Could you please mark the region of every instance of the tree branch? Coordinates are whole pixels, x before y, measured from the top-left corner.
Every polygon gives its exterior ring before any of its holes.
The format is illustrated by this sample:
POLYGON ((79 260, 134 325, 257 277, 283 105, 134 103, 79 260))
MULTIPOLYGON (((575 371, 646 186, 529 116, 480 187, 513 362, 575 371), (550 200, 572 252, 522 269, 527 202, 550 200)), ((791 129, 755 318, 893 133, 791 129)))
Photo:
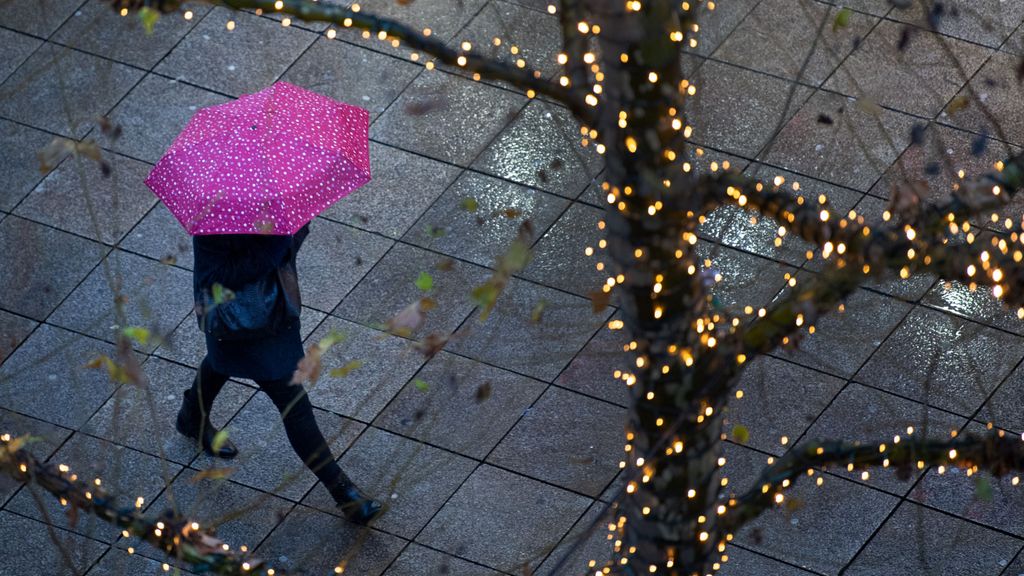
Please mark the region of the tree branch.
POLYGON ((894 437, 893 442, 862 443, 831 440, 811 442, 803 446, 795 448, 765 468, 752 488, 743 494, 729 499, 722 514, 721 525, 729 535, 764 512, 784 501, 783 490, 794 485, 800 477, 813 475, 815 469, 838 465, 858 470, 881 466, 894 468, 901 478, 908 478, 913 470, 938 465, 942 474, 945 467, 966 468, 970 473, 985 470, 997 476, 1024 469, 1024 440, 1000 430, 984 436, 965 434, 946 440, 894 437))
POLYGON ((114 496, 107 493, 99 483, 80 479, 66 467, 41 462, 21 447, 28 441, 26 437, 13 438, 5 434, 0 439, 0 470, 18 480, 35 483, 49 492, 72 510, 80 510, 94 515, 122 529, 124 534, 142 538, 171 557, 177 558, 189 564, 193 572, 237 576, 294 576, 298 573, 270 567, 263 561, 229 549, 223 542, 195 523, 168 509, 156 516, 145 516, 138 507, 118 507, 114 496))

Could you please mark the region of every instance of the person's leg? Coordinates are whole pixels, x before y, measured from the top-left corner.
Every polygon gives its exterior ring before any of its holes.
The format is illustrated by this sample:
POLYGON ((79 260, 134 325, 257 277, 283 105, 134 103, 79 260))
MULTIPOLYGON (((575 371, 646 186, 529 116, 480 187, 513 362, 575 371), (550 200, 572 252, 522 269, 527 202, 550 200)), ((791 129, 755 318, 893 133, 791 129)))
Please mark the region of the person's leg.
POLYGON ((290 378, 271 381, 258 381, 260 388, 266 392, 280 412, 288 439, 296 453, 324 485, 347 517, 354 522, 365 523, 373 519, 381 510, 381 504, 363 494, 339 467, 316 421, 311 404, 304 388, 300 385, 293 385, 290 378))
POLYGON ((294 450, 308 468, 327 486, 336 481, 341 472, 315 419, 312 407, 304 388, 300 385, 292 385, 289 378, 278 380, 256 382, 270 398, 281 414, 287 436, 294 450))
POLYGON ((214 439, 218 431, 212 424, 209 418, 215 398, 228 380, 229 376, 218 372, 213 368, 208 358, 204 358, 191 387, 184 392, 183 401, 176 420, 176 427, 179 432, 187 437, 199 439, 202 447, 209 454, 223 458, 234 458, 237 454, 237 448, 229 441, 225 440, 214 450, 214 439))

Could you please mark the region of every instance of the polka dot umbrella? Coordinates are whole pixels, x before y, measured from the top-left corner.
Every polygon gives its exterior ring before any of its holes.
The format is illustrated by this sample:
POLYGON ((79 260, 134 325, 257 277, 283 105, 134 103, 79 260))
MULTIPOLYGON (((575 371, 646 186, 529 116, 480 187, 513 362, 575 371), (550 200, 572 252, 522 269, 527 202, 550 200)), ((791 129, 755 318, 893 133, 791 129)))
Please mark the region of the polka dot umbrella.
POLYGON ((292 234, 333 203, 370 180, 368 137, 369 113, 365 109, 345 104, 286 82, 281 81, 261 91, 224 104, 203 108, 197 111, 144 181, 192 235, 266 233, 280 235, 292 234))

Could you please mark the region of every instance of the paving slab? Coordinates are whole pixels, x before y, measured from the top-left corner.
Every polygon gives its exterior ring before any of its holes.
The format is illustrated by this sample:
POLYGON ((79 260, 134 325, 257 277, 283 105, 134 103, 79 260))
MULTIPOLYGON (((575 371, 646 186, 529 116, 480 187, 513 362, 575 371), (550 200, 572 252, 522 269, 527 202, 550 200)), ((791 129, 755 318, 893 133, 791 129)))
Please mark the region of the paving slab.
MULTIPOLYGON (((30 418, 8 410, 0 409, 0 434, 9 434, 13 437, 21 437, 28 436, 30 440, 25 449, 38 459, 44 461, 51 456, 70 435, 73 431, 34 418, 30 418)), ((4 474, 0 479, 0 503, 7 501, 23 484, 4 474)))
POLYGON ((121 248, 147 257, 168 265, 174 265, 189 270, 193 270, 194 260, 192 238, 163 203, 159 201, 120 242, 121 248))
POLYGON ((99 558, 108 547, 104 543, 75 534, 59 528, 54 528, 53 532, 59 543, 69 551, 68 557, 63 556, 57 546, 52 543, 50 530, 45 523, 5 511, 0 511, 0 555, 4 560, 4 574, 12 576, 19 574, 47 574, 57 576, 76 576, 83 573, 94 562, 99 558), (50 543, 46 546, 25 546, 26 542, 50 543))
POLYGON ((0 30, 0 47, 7 56, 0 65, 0 84, 27 58, 42 44, 41 40, 5 28, 0 30))
MULTIPOLYGON (((610 330, 605 324, 593 337, 554 381, 556 385, 628 407, 630 399, 629 388, 623 380, 614 378, 614 373, 633 364, 635 360, 625 349, 629 341, 628 335, 624 329, 610 330)), ((610 322, 620 318, 612 316, 610 322)))
POLYGON ((894 10, 888 15, 892 19, 913 24, 921 28, 928 29, 933 27, 942 34, 984 45, 993 48, 999 48, 1024 19, 1024 5, 996 0, 950 0, 943 3, 941 9, 928 9, 920 4, 910 3, 904 8, 894 10))
POLYGON ((47 37, 59 28, 64 21, 73 15, 76 10, 83 4, 84 0, 12 0, 0 6, 0 19, 5 25, 25 33, 43 37, 47 37))
POLYGON ((317 219, 309 225, 310 233, 298 255, 297 264, 303 305, 322 311, 331 311, 387 251, 394 244, 391 240, 324 219, 317 219))
POLYGON ((573 202, 560 217, 535 244, 529 263, 520 275, 525 278, 541 284, 558 288, 584 297, 593 297, 608 277, 608 273, 597 270, 596 265, 606 253, 598 249, 599 242, 605 235, 598 227, 598 223, 603 221, 604 212, 582 203, 573 202), (588 258, 585 252, 588 247, 593 249, 594 256, 588 258))
POLYGON ((36 152, 52 141, 53 135, 27 126, 0 119, 0 169, 5 175, 6 184, 0 191, 0 210, 9 211, 42 180, 43 176, 40 172, 40 165, 36 152))
POLYGON ((1014 55, 1003 53, 995 53, 977 72, 967 85, 959 90, 937 119, 941 123, 982 134, 988 134, 1018 146, 1024 145, 1024 119, 1021 114, 1023 104, 1018 96, 1018 85, 1013 67, 1018 58, 1014 55))
POLYGON ((527 67, 541 72, 543 77, 550 78, 561 68, 555 57, 561 51, 562 33, 559 18, 544 11, 526 8, 514 3, 498 0, 486 3, 468 24, 447 42, 449 46, 459 49, 463 42, 470 42, 470 52, 499 60, 508 64, 513 64, 522 59, 527 67), (500 38, 501 44, 495 47, 494 38, 500 38), (510 51, 513 46, 517 48, 516 53, 510 51))
POLYGON ((36 327, 38 323, 30 319, 0 310, 0 362, 4 361, 14 352, 36 327))
POLYGON ((496 576, 500 573, 482 566, 417 544, 411 543, 392 564, 384 574, 384 576, 418 576, 425 573, 434 574, 442 574, 452 576, 496 576))

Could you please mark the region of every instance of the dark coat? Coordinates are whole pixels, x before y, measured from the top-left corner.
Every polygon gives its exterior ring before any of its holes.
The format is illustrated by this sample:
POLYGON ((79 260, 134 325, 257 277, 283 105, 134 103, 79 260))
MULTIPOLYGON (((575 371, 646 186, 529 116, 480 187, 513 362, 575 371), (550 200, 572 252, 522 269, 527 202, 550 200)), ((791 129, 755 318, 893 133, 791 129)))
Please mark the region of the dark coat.
MULTIPOLYGON (((294 258, 309 232, 308 223, 293 236, 253 235, 198 235, 193 237, 194 259, 193 283, 196 302, 200 302, 200 295, 209 292, 215 282, 233 290, 272 273, 289 258, 294 258)), ((281 379, 291 376, 303 354, 299 325, 297 321, 292 328, 274 336, 249 340, 220 340, 212 336, 206 335, 207 355, 214 369, 230 376, 264 381, 281 379)))

